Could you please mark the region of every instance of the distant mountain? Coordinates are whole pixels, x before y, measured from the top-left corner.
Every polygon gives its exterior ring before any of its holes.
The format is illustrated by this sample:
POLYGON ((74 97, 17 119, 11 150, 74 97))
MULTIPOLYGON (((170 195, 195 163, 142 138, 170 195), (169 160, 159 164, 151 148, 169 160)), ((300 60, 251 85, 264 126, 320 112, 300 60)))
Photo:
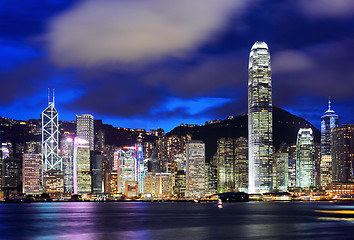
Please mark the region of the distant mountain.
MULTIPOLYGON (((170 136, 174 135, 179 136, 191 135, 193 140, 202 140, 206 145, 206 157, 207 161, 212 158, 212 157, 216 151, 217 145, 217 140, 221 138, 234 138, 243 137, 248 138, 248 114, 244 114, 223 120, 216 121, 215 122, 200 126, 179 126, 165 135, 170 136)), ((314 132, 315 142, 320 142, 320 131, 303 118, 296 116, 280 108, 273 107, 273 142, 276 151, 279 148, 282 142, 289 144, 295 144, 299 128, 312 128, 313 132, 314 132)))

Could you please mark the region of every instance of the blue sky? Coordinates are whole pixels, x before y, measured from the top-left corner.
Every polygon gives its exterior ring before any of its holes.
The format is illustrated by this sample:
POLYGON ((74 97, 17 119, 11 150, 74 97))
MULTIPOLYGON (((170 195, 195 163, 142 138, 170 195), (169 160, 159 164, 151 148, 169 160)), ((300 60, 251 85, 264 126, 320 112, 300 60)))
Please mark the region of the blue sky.
POLYGON ((56 88, 56 105, 61 120, 73 121, 76 114, 89 113, 106 123, 121 127, 150 129, 160 127, 168 131, 181 123, 202 124, 207 121, 245 113, 247 109, 247 71, 249 51, 255 41, 265 41, 269 46, 271 55, 273 90, 273 105, 303 117, 319 128, 319 119, 327 109, 328 96, 332 98, 332 107, 340 117, 340 123, 354 123, 354 117, 354 4, 349 0, 239 0, 196 0, 192 1, 136 0, 131 1, 119 0, 50 0, 36 1, 32 0, 12 1, 0 1, 0 116, 21 119, 39 118, 40 113, 47 106, 47 88, 56 88))

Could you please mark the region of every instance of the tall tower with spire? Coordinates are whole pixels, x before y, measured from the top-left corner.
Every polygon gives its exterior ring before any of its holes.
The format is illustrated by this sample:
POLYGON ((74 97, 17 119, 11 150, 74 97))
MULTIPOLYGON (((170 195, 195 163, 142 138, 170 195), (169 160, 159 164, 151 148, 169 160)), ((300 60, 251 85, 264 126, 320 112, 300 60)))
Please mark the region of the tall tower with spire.
POLYGON ((48 88, 48 107, 43 111, 41 115, 42 137, 42 145, 43 163, 42 167, 43 171, 43 183, 45 192, 50 193, 62 192, 62 160, 58 153, 59 149, 59 132, 58 113, 55 107, 55 99, 54 88, 53 91, 52 101, 50 101, 50 93, 48 88))
POLYGON ((248 120, 249 154, 249 182, 248 193, 257 193, 268 192, 272 190, 273 183, 272 174, 273 131, 272 114, 272 91, 271 72, 270 55, 268 47, 266 43, 258 40, 252 47, 249 58, 248 97, 248 120))
POLYGON ((332 130, 339 126, 339 118, 331 108, 331 102, 329 97, 328 105, 328 109, 321 118, 321 162, 320 166, 321 170, 321 186, 326 186, 332 183, 332 163, 331 148, 333 140, 332 139, 332 130))

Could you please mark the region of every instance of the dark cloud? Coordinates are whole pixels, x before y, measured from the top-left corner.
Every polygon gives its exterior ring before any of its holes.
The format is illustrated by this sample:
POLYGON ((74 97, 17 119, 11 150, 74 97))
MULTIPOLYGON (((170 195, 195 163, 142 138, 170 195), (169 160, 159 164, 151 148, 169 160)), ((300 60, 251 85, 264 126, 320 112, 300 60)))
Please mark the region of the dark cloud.
MULTIPOLYGON (((193 16, 189 10, 186 14, 193 24, 185 27, 180 36, 193 37, 194 32, 203 37, 177 45, 167 35, 146 45, 148 51, 140 52, 141 48, 129 48, 134 53, 131 57, 136 59, 143 58, 150 64, 143 64, 129 61, 129 55, 114 48, 95 38, 90 39, 76 38, 80 24, 63 24, 63 19, 71 19, 71 13, 77 11, 86 1, 28 1, 0 1, 1 56, 0 65, 0 82, 2 86, 0 93, 0 111, 9 111, 3 106, 13 106, 13 114, 20 114, 19 102, 27 102, 20 105, 24 111, 28 108, 35 107, 38 113, 41 108, 36 108, 42 100, 46 104, 46 88, 56 87, 58 95, 58 108, 63 112, 62 117, 68 120, 77 113, 90 113, 108 119, 117 119, 128 127, 152 127, 156 124, 161 127, 182 123, 202 123, 207 120, 240 114, 247 111, 247 77, 248 55, 251 47, 255 41, 266 40, 271 52, 273 88, 273 105, 284 108, 307 119, 316 126, 327 107, 328 96, 333 97, 333 107, 345 122, 353 123, 354 55, 354 25, 353 4, 348 0, 331 1, 323 0, 304 1, 276 0, 272 1, 260 0, 245 3, 244 7, 235 9, 234 14, 220 15, 228 4, 232 5, 234 1, 225 1, 213 18, 209 18, 209 14, 193 16), (67 68, 59 68, 51 64, 46 46, 41 40, 43 36, 49 36, 46 27, 48 22, 49 33, 59 33, 51 28, 55 25, 67 30, 72 28, 77 29, 70 36, 70 41, 80 44, 93 39, 94 48, 84 54, 75 55, 80 48, 59 48, 60 60, 67 68), (207 109, 188 106, 194 99, 210 99, 207 109), (193 30, 199 28, 198 21, 207 19, 213 31, 193 30), (166 104, 172 99, 179 99, 186 107, 177 105, 173 108, 166 108, 166 104), (69 60, 72 56, 80 58, 80 69, 73 66, 69 60), (232 99, 228 102, 212 105, 212 99, 232 99), (95 67, 82 64, 82 60, 93 61, 95 67), (100 61, 102 54, 114 57, 100 61), (191 113, 191 108, 195 109, 195 113, 191 113), (237 9, 243 9, 242 13, 237 9)), ((160 12, 160 17, 184 16, 184 5, 187 1, 177 1, 165 8, 153 5, 149 8, 160 12), (169 15, 165 11, 173 11, 169 15)), ((102 19, 91 18, 94 24, 92 28, 85 28, 85 33, 98 27, 102 28, 109 15, 102 14, 102 19)), ((213 12, 214 0, 203 1, 206 10, 213 12)), ((136 16, 131 10, 128 15, 141 23, 142 15, 136 16)), ((174 26, 183 19, 167 22, 167 26, 174 26)), ((106 41, 112 39, 115 46, 115 35, 111 38, 102 37, 106 41)), ((99 5, 101 1, 89 1, 89 4, 99 5)), ((135 42, 128 42, 129 46, 136 46, 135 42)), ((147 19, 151 19, 154 15, 149 14, 147 19)), ((121 26, 128 26, 127 21, 121 26)))

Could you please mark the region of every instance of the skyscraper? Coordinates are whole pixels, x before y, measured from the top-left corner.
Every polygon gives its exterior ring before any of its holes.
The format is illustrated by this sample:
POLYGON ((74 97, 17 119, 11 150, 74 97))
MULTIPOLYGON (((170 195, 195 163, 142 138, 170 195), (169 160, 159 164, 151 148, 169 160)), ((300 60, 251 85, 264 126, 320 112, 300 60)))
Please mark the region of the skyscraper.
POLYGON ((296 187, 306 187, 315 186, 315 157, 314 159, 315 150, 313 132, 311 128, 300 128, 298 132, 297 138, 296 153, 296 187))
POLYGON ((243 192, 247 191, 248 185, 248 140, 245 138, 241 137, 237 139, 236 138, 235 155, 235 187, 237 191, 239 191, 243 192))
POLYGON ((43 185, 45 193, 60 193, 64 191, 63 182, 63 173, 62 160, 58 153, 60 152, 58 148, 59 144, 59 134, 58 113, 55 108, 55 104, 54 89, 53 92, 53 98, 51 103, 49 94, 48 97, 48 107, 43 111, 41 115, 42 131, 42 144, 43 164, 42 168, 43 174, 43 185))
POLYGON ((253 46, 250 53, 249 60, 248 94, 248 111, 249 161, 249 185, 248 192, 253 193, 268 192, 272 190, 272 159, 273 145, 272 102, 272 91, 271 74, 270 55, 268 47, 266 43, 257 41, 253 46))
POLYGON ((58 171, 62 171, 62 160, 58 154, 58 140, 59 134, 58 113, 55 108, 55 104, 54 91, 53 96, 52 102, 49 101, 49 95, 48 98, 49 104, 47 108, 43 111, 41 115, 42 129, 42 151, 44 163, 43 170, 44 172, 53 170, 58 171))
POLYGON ((201 141, 188 141, 186 148, 186 159, 187 157, 186 164, 186 196, 204 196, 206 187, 205 184, 205 144, 201 141))
POLYGON ((27 153, 28 154, 23 154, 22 170, 23 182, 23 193, 26 194, 40 194, 41 192, 41 176, 42 158, 41 154, 27 153))
POLYGON ((85 114, 81 115, 76 115, 77 133, 77 137, 80 139, 86 140, 89 144, 89 148, 91 152, 92 151, 94 150, 94 119, 92 115, 88 114, 85 114))
POLYGON ((332 157, 333 182, 339 182, 343 183, 348 182, 354 182, 354 124, 344 124, 341 126, 333 129, 333 134, 332 157))
POLYGON ((217 155, 218 160, 217 165, 217 180, 218 178, 217 189, 218 193, 233 192, 235 188, 235 139, 229 139, 222 138, 217 141, 217 155))
POLYGON ((337 127, 338 127, 338 118, 339 118, 331 108, 331 102, 329 101, 328 105, 328 109, 321 118, 321 164, 320 162, 321 170, 321 185, 324 186, 328 186, 332 181, 332 163, 331 148, 333 140, 332 139, 332 130, 337 127))
POLYGON ((82 139, 76 137, 74 141, 74 156, 73 160, 74 192, 76 194, 87 194, 91 192, 91 185, 90 162, 90 153, 89 144, 86 140, 82 139))
POLYGON ((61 140, 61 150, 60 155, 62 159, 63 163, 64 181, 64 192, 67 193, 72 193, 74 192, 73 183, 73 165, 74 145, 74 141, 72 137, 63 137, 61 140))

